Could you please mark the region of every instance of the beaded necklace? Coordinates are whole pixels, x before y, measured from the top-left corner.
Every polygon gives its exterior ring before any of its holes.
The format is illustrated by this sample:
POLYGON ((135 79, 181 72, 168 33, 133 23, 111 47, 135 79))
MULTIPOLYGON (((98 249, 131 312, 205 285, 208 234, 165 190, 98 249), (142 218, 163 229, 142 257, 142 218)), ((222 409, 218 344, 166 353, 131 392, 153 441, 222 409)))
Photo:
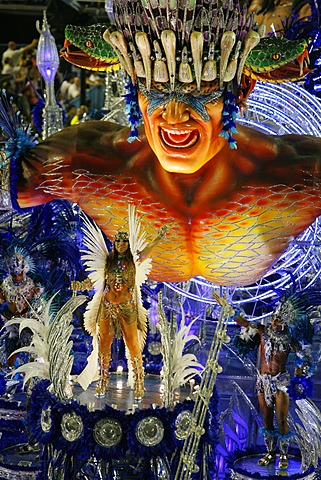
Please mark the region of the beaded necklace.
POLYGON ((127 266, 125 262, 124 261, 124 257, 120 255, 119 254, 115 267, 114 265, 115 280, 114 287, 116 291, 120 291, 123 289, 124 283, 124 272, 127 266))
POLYGON ((5 297, 7 302, 14 304, 18 313, 21 313, 25 307, 27 299, 31 297, 31 292, 35 285, 31 278, 27 278, 22 282, 17 284, 13 282, 12 277, 8 276, 3 282, 1 286, 2 291, 5 297))
POLYGON ((267 363, 268 363, 272 355, 277 352, 287 352, 289 348, 291 340, 291 336, 288 330, 286 332, 282 331, 277 331, 273 329, 271 325, 264 328, 264 331, 262 335, 264 340, 265 352, 265 359, 267 363))

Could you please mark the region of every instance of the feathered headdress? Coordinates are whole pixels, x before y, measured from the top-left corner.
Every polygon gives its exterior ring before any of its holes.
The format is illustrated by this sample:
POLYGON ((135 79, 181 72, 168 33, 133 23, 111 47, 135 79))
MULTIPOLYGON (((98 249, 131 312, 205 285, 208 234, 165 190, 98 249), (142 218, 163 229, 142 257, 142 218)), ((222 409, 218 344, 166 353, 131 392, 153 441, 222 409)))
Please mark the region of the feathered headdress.
POLYGON ((300 320, 302 316, 306 314, 306 310, 305 306, 297 294, 294 292, 282 297, 277 307, 272 316, 272 317, 276 317, 280 319, 282 323, 285 323, 289 325, 295 323, 300 320))
POLYGON ((297 291, 294 285, 294 287, 288 291, 279 292, 279 300, 276 300, 276 307, 272 315, 273 316, 277 316, 280 320, 288 325, 292 337, 303 344, 311 342, 314 331, 312 323, 310 320, 311 314, 313 314, 313 309, 321 304, 321 296, 319 291, 310 289, 307 290, 297 291))
POLYGON ((8 271, 12 275, 16 275, 23 274, 24 276, 30 271, 34 271, 35 265, 33 260, 25 249, 17 246, 13 246, 13 248, 9 248, 7 252, 6 258, 4 260, 6 266, 8 271))

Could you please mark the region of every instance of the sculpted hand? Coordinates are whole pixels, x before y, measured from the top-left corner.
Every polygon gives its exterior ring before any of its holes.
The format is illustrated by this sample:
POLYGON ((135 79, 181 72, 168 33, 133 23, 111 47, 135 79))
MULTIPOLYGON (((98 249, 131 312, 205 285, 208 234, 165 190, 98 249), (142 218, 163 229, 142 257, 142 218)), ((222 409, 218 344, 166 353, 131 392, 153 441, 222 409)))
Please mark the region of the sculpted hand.
POLYGON ((223 307, 225 305, 229 305, 229 303, 227 301, 225 296, 223 297, 219 296, 219 295, 215 293, 214 292, 213 297, 217 302, 219 305, 223 307))
POLYGON ((161 227, 158 231, 157 237, 158 236, 160 238, 164 239, 166 236, 167 230, 168 232, 168 227, 165 225, 161 227))
POLYGON ((82 283, 79 281, 72 281, 71 284, 71 289, 74 291, 81 291, 82 289, 82 283))

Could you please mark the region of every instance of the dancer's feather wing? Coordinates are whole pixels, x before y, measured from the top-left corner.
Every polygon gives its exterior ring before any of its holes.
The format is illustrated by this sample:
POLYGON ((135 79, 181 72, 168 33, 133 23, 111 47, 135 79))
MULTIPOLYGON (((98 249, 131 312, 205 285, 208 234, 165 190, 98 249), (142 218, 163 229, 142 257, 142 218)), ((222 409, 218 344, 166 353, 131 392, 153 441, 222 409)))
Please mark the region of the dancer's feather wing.
POLYGON ((91 223, 86 217, 83 218, 84 224, 82 228, 84 235, 83 240, 86 250, 82 250, 82 258, 89 278, 95 290, 95 294, 88 304, 84 316, 84 324, 85 328, 92 336, 96 335, 97 319, 101 302, 101 299, 105 283, 105 273, 107 257, 109 253, 101 230, 96 225, 91 223))
POLYGON ((141 233, 141 223, 138 217, 134 206, 130 204, 128 206, 129 228, 129 238, 131 253, 132 253, 136 268, 136 284, 138 289, 140 290, 141 285, 147 280, 148 276, 152 269, 151 258, 147 258, 142 261, 140 261, 139 253, 146 247, 148 243, 146 237, 146 232, 141 233))
POLYGON ((98 318, 102 300, 102 296, 105 285, 106 271, 106 264, 109 253, 106 244, 105 240, 100 229, 94 224, 90 223, 88 219, 84 218, 84 225, 82 228, 84 235, 83 242, 87 250, 82 250, 82 258, 90 279, 95 290, 93 298, 88 302, 84 316, 84 326, 88 333, 92 336, 93 350, 91 354, 87 359, 87 365, 76 379, 83 389, 87 390, 88 386, 97 378, 98 358, 98 318))
POLYGON ((84 263, 86 270, 96 292, 97 291, 102 291, 104 287, 106 261, 109 253, 102 232, 97 225, 93 224, 85 217, 83 217, 83 224, 82 230, 84 234, 83 242, 86 249, 81 250, 81 257, 84 263))

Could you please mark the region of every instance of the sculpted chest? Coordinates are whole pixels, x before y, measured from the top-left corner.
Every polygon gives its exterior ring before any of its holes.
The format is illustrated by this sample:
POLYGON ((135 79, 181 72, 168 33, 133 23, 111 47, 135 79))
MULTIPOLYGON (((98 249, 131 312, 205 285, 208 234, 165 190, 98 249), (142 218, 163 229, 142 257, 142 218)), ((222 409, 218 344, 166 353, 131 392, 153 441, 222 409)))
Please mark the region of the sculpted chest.
MULTIPOLYGON (((71 170, 59 162, 50 165, 41 173, 41 180, 33 191, 25 192, 19 199, 21 206, 31 206, 35 195, 43 202, 58 197, 77 203, 102 229, 111 239, 119 229, 128 229, 128 204, 134 202, 149 240, 154 237, 161 226, 166 224, 169 228, 166 241, 159 244, 153 254, 153 267, 150 278, 158 281, 181 282, 198 275, 218 285, 248 285, 258 280, 263 275, 285 250, 291 241, 313 222, 321 213, 320 186, 311 175, 292 186, 269 184, 269 178, 238 187, 231 193, 218 197, 213 194, 210 183, 193 192, 193 198, 176 187, 175 183, 167 184, 157 183, 155 178, 149 178, 147 171, 145 182, 138 181, 133 173, 119 175, 93 174, 86 170, 71 170), (192 198, 190 205, 185 201, 185 197, 192 198)), ((142 178, 145 172, 140 172, 138 177, 142 178)))
POLYGON ((165 224, 170 227, 165 242, 161 242, 153 254, 153 267, 150 278, 159 281, 183 281, 199 274, 215 284, 226 285, 246 285, 257 281, 288 246, 290 241, 314 221, 321 212, 321 202, 312 187, 299 192, 293 188, 283 186, 271 187, 243 187, 229 199, 225 199, 215 205, 210 202, 192 213, 187 208, 184 216, 181 205, 168 205, 166 196, 162 199, 143 189, 130 178, 95 177, 86 175, 77 177, 73 183, 73 189, 77 194, 77 202, 86 213, 111 237, 120 229, 127 229, 127 210, 129 202, 136 204, 142 223, 142 228, 146 231, 148 238, 152 238, 160 227, 165 224))

